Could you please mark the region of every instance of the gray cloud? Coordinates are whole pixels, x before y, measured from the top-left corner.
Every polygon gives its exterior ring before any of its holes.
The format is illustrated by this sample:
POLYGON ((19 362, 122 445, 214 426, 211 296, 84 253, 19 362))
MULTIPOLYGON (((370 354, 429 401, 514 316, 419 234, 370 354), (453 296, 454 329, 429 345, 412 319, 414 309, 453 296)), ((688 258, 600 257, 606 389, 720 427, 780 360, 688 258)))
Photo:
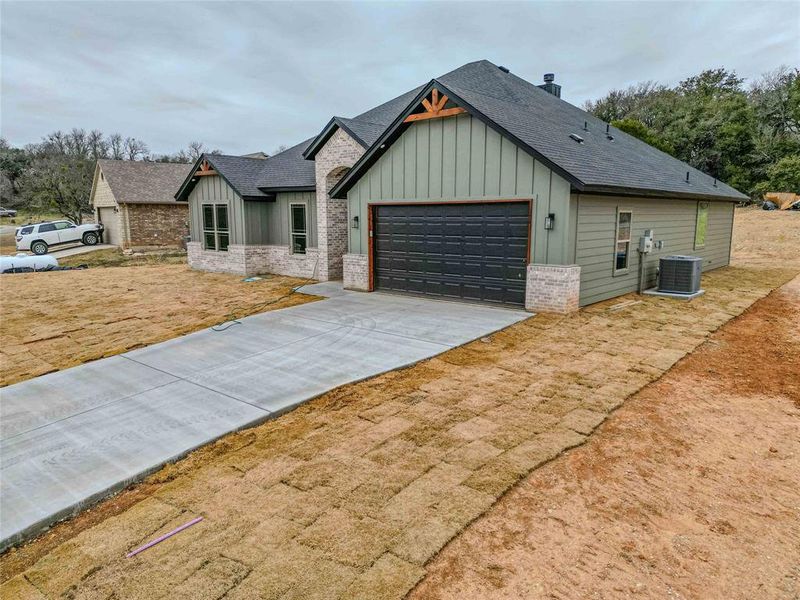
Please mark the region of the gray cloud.
POLYGON ((2 69, 1 134, 14 144, 32 143, 51 130, 78 127, 117 131, 146 140, 155 152, 171 152, 196 139, 234 154, 274 148, 313 136, 332 115, 352 116, 471 60, 486 58, 536 82, 544 71, 556 71, 566 99, 576 104, 644 79, 672 84, 707 67, 725 66, 750 79, 782 64, 800 64, 800 4, 793 2, 495 2, 445 3, 219 2, 1 2, 0 6, 2 69))

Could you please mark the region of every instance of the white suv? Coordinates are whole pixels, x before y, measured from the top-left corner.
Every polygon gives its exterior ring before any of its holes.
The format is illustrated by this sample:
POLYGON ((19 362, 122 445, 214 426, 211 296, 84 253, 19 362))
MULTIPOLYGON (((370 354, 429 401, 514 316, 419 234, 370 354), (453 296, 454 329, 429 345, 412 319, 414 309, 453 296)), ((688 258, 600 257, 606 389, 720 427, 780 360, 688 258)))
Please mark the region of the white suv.
POLYGON ((38 255, 46 254, 51 246, 80 242, 86 245, 96 245, 101 239, 103 228, 102 224, 92 224, 76 225, 68 220, 41 223, 17 228, 15 236, 17 250, 29 250, 38 255))

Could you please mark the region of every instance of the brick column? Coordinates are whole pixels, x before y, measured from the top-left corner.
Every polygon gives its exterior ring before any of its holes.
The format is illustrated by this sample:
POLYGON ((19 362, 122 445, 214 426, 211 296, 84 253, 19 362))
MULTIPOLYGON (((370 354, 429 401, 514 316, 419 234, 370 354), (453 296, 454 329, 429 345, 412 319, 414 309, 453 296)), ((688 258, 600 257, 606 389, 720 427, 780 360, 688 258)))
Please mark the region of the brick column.
POLYGON ((364 148, 351 137, 339 128, 315 156, 317 216, 317 236, 320 260, 318 277, 320 281, 341 279, 343 275, 342 256, 348 251, 348 220, 347 201, 330 199, 329 191, 346 173, 364 153, 364 148))
POLYGON ((369 291, 368 255, 359 254, 345 254, 343 257, 343 287, 348 290, 365 291, 369 291))
POLYGON ((579 306, 580 280, 580 265, 556 265, 530 264, 527 268, 525 307, 527 311, 536 312, 566 313, 578 310, 579 306))

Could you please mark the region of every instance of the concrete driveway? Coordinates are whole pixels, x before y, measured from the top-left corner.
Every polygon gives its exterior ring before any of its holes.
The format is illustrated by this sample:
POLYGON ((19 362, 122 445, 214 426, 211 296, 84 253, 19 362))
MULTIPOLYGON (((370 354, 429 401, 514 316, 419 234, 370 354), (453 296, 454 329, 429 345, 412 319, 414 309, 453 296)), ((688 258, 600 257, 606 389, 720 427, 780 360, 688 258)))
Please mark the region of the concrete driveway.
POLYGON ((528 312, 375 293, 367 294, 344 292, 338 284, 316 284, 303 289, 309 293, 330 296, 325 300, 252 316, 220 333, 209 329, 128 353, 29 380, 3 389, 0 405, 0 514, 0 549, 32 535, 43 528, 226 433, 255 424, 286 411, 333 388, 411 364, 528 318, 528 312))

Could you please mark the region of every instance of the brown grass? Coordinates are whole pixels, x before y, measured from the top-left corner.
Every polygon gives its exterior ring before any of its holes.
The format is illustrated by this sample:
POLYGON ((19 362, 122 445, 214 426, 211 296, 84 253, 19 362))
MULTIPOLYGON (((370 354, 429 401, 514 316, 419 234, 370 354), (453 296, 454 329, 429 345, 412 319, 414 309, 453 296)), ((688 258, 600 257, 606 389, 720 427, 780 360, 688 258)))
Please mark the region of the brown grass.
MULTIPOLYGON (((167 264, 176 257, 161 258, 145 257, 140 265, 133 257, 128 264, 137 268, 93 268, 78 271, 1 275, 2 301, 0 305, 0 385, 6 385, 165 340, 213 325, 235 310, 240 317, 249 314, 254 306, 285 294, 302 280, 285 277, 274 277, 247 283, 239 276, 192 271, 184 264, 167 264)), ((295 294, 268 308, 273 309, 295 305, 314 299, 309 295, 295 294)), ((110 256, 103 251, 70 258, 112 262, 118 258, 112 249, 110 256)))
MULTIPOLYGON (((539 316, 415 366, 334 390, 286 415, 255 428, 230 435, 188 456, 78 518, 57 526, 39 540, 5 554, 1 560, 5 593, 138 598, 176 597, 274 598, 335 597, 401 598, 424 575, 429 560, 526 475, 582 441, 629 396, 656 379, 716 329, 796 274, 800 264, 784 262, 772 269, 743 263, 705 275, 706 295, 690 303, 654 298, 614 311, 607 310, 625 298, 599 304, 565 317, 539 316), (200 524, 129 561, 124 552, 198 515, 206 517, 200 524)), ((756 228, 772 236, 756 212, 737 221, 737 227, 756 228)))

